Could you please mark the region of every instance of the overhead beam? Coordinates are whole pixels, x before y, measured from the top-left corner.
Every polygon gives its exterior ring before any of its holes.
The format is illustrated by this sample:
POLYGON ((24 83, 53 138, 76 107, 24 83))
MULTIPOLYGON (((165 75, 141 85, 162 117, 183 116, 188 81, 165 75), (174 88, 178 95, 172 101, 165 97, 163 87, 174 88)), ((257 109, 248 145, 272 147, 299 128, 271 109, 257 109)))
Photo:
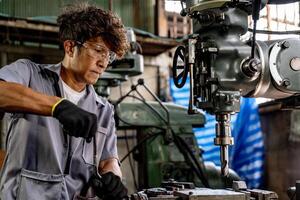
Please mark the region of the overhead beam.
MULTIPOLYGON (((3 44, 7 44, 12 45, 17 43, 22 44, 26 42, 33 42, 41 45, 46 44, 57 45, 57 47, 60 43, 58 36, 58 29, 57 25, 52 25, 47 23, 37 22, 33 22, 29 20, 23 20, 15 19, 0 17, 0 30, 1 28, 0 37, 3 44)), ((161 37, 153 38, 146 35, 137 34, 137 41, 141 44, 143 51, 143 55, 151 55, 153 56, 158 55, 180 44, 175 40, 161 37)), ((21 48, 20 46, 17 48, 21 48)))

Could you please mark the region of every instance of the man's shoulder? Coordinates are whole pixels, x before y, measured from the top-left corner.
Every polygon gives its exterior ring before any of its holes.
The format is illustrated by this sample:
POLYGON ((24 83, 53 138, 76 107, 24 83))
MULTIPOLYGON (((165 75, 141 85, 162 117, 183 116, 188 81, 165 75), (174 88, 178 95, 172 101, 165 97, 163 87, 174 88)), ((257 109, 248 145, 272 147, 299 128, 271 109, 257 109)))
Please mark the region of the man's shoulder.
POLYGON ((19 59, 9 64, 2 67, 1 69, 1 73, 6 73, 6 74, 10 72, 16 72, 22 76, 25 76, 30 74, 34 71, 36 70, 33 70, 37 68, 38 64, 28 59, 19 59))
POLYGON ((28 65, 29 66, 36 65, 40 65, 36 63, 29 59, 23 58, 21 59, 19 59, 12 63, 17 64, 28 65))
POLYGON ((15 64, 22 65, 31 66, 44 68, 48 68, 50 67, 58 65, 56 64, 47 64, 37 63, 29 59, 23 58, 21 59, 19 59, 15 61, 12 63, 10 64, 15 64))
POLYGON ((14 65, 18 67, 19 68, 24 67, 22 68, 38 69, 44 64, 35 63, 34 61, 33 61, 29 59, 23 58, 25 59, 19 59, 9 65, 14 65))

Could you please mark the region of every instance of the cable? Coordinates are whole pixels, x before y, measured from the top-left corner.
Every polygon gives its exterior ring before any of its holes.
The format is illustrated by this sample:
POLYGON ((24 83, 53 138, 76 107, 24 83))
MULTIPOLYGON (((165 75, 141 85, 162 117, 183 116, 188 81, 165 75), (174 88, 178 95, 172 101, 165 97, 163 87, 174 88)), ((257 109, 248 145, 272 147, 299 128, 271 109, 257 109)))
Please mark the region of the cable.
MULTIPOLYGON (((177 147, 183 151, 183 155, 185 154, 184 151, 187 151, 193 161, 190 160, 191 165, 193 168, 196 174, 202 183, 205 187, 210 188, 207 178, 206 178, 203 170, 203 166, 200 166, 199 160, 197 159, 189 147, 183 139, 179 136, 174 133, 173 133, 175 141, 177 141, 178 142, 177 147), (193 164, 193 162, 196 165, 195 167, 193 164), (180 145, 183 145, 183 148, 181 148, 182 146, 180 145)), ((186 159, 191 159, 187 156, 186 154, 186 159)))
POLYGON ((256 31, 257 21, 259 18, 259 14, 261 6, 261 0, 253 0, 252 3, 252 18, 254 23, 253 26, 253 34, 252 43, 251 54, 251 58, 254 58, 255 47, 256 37, 256 31))
POLYGON ((141 141, 130 150, 120 161, 121 163, 133 152, 141 145, 149 139, 153 137, 157 137, 159 135, 163 133, 164 132, 160 132, 152 135, 149 135, 141 140, 141 141))
POLYGON ((140 94, 138 90, 136 90, 136 92, 141 98, 142 99, 145 101, 147 100, 140 94))

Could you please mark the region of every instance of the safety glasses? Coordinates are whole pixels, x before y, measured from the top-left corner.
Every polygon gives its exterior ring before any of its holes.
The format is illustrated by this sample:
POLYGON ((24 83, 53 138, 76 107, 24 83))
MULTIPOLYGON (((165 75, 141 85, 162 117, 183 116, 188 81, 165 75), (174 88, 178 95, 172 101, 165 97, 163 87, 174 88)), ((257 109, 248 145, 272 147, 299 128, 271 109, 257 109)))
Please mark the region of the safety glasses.
POLYGON ((116 54, 108 49, 108 48, 103 45, 91 43, 86 43, 88 42, 83 43, 76 41, 77 44, 83 47, 87 50, 88 55, 96 59, 108 59, 108 64, 111 64, 116 58, 116 54))

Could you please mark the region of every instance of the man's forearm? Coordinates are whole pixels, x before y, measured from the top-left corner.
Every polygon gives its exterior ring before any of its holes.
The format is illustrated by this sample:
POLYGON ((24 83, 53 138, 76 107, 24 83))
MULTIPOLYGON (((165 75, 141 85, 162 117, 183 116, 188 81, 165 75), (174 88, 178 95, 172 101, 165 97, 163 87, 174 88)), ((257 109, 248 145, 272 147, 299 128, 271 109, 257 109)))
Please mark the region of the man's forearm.
POLYGON ((108 172, 113 172, 113 173, 121 178, 122 178, 122 174, 119 164, 118 159, 114 158, 109 158, 111 159, 104 160, 100 162, 99 167, 99 172, 100 174, 104 174, 108 172))
POLYGON ((20 84, 0 81, 0 110, 6 112, 21 112, 30 113, 48 116, 51 116, 51 112, 52 106, 61 98, 54 96, 49 96, 35 91, 20 84))

